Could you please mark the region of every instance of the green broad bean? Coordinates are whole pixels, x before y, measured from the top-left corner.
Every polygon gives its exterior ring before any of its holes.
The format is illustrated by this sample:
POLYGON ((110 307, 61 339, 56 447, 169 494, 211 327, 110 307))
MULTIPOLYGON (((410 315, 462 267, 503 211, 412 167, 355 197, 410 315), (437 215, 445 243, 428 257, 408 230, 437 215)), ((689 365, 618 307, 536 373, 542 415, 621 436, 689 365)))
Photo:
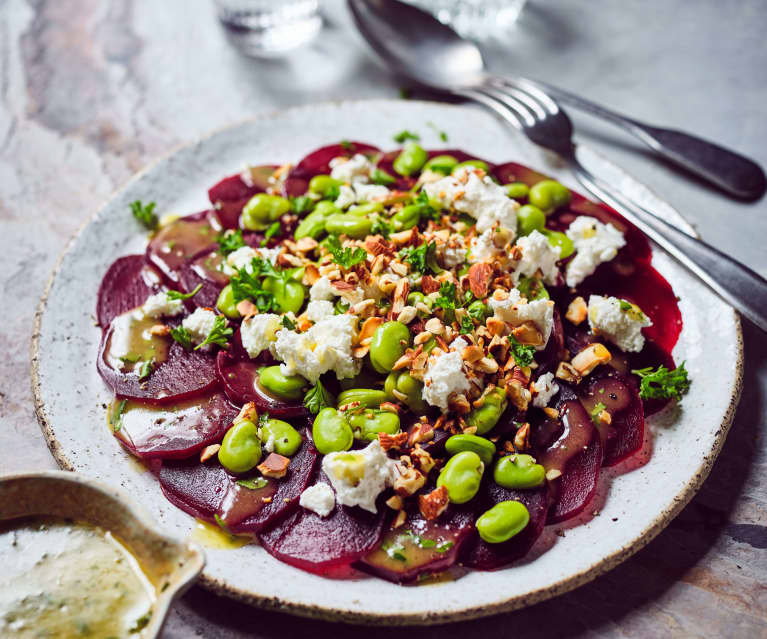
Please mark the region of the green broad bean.
POLYGON ((501 457, 496 463, 493 470, 493 478, 496 484, 508 489, 524 489, 537 487, 543 484, 545 477, 545 468, 541 465, 535 463, 535 459, 531 456, 526 454, 517 454, 501 457))
POLYGON ((399 174, 405 176, 409 176, 422 168, 428 159, 428 154, 420 145, 413 141, 409 141, 404 145, 403 149, 393 162, 393 168, 399 174))
POLYGON ((445 175, 449 175, 458 163, 458 161, 453 155, 438 155, 428 160, 423 168, 423 173, 428 171, 445 175))
POLYGON ((260 461, 262 454, 262 450, 257 427, 252 421, 242 420, 233 424, 224 436, 218 454, 219 463, 232 473, 244 473, 255 467, 260 461))
POLYGON ((334 306, 334 314, 343 314, 347 312, 350 307, 349 303, 341 298, 339 298, 336 302, 334 306))
POLYGON ((335 179, 328 175, 316 175, 310 179, 308 190, 321 196, 324 197, 331 194, 344 183, 339 180, 335 179))
POLYGON ((571 194, 568 188, 556 181, 552 180, 544 180, 537 183, 530 188, 528 199, 530 204, 534 205, 548 214, 557 209, 570 203, 571 199, 571 194))
POLYGON ((321 454, 348 450, 352 445, 354 438, 352 428, 343 416, 335 408, 327 407, 319 411, 313 423, 312 434, 315 446, 321 454))
POLYGON ((357 204, 350 207, 347 212, 348 215, 362 217, 382 212, 384 208, 383 202, 380 202, 366 202, 357 204))
POLYGON ((570 256, 574 251, 574 246, 572 240, 564 233, 547 229, 543 229, 541 232, 546 236, 550 244, 555 247, 560 246, 560 260, 570 256))
POLYGON ((372 441, 377 439, 379 431, 392 435, 396 434, 400 432, 400 417, 395 413, 388 411, 375 410, 352 414, 348 419, 354 434, 357 439, 372 441))
POLYGON ((305 297, 306 291, 304 286, 298 282, 291 280, 285 282, 280 279, 272 277, 268 277, 264 279, 263 286, 264 290, 271 292, 281 311, 297 313, 302 307, 305 297))
POLYGON ((484 323, 485 321, 492 313, 491 309, 483 302, 479 300, 475 300, 474 302, 470 303, 467 309, 468 314, 473 318, 477 320, 481 323, 484 323))
POLYGON ((368 218, 345 214, 335 214, 328 217, 325 221, 325 230, 329 233, 339 235, 346 235, 351 238, 362 239, 369 235, 372 228, 373 222, 368 218))
POLYGON ((534 277, 521 276, 516 288, 520 291, 520 292, 528 301, 532 301, 540 299, 550 299, 549 293, 541 281, 534 277))
POLYGON ((470 501, 478 492, 484 469, 484 465, 479 455, 472 451, 462 451, 450 458, 439 474, 437 481, 438 488, 444 486, 447 490, 450 503, 462 504, 470 501))
POLYGON ((483 404, 479 407, 472 409, 466 418, 466 422, 470 426, 476 427, 476 433, 480 435, 488 432, 493 429, 506 409, 508 402, 505 389, 497 387, 485 394, 483 404))
POLYGON ((281 372, 279 364, 273 366, 265 367, 259 370, 259 382, 263 388, 281 399, 292 400, 302 399, 308 383, 306 379, 299 375, 286 376, 281 372))
MULTIPOLYGON (((295 239, 298 240, 304 237, 311 237, 317 240, 325 231, 325 221, 329 215, 325 210, 321 210, 319 206, 320 202, 316 208, 299 223, 294 234, 295 239)), ((341 211, 333 206, 336 213, 341 211)))
POLYGON ((387 373, 391 371, 394 364, 404 353, 410 342, 410 331, 406 325, 397 321, 389 321, 378 327, 373 335, 369 351, 369 358, 372 366, 378 373, 387 373))
POLYGON ((527 198, 529 193, 529 189, 528 185, 522 182, 515 182, 504 185, 508 196, 513 199, 518 200, 527 198))
POLYGON ((476 522, 476 527, 480 537, 486 542, 491 544, 500 543, 507 541, 526 528, 530 519, 529 512, 524 504, 518 501, 509 500, 498 503, 479 517, 476 522))
POLYGON ((270 418, 261 427, 261 439, 265 444, 271 440, 273 444, 274 452, 287 457, 293 456, 298 450, 303 442, 300 433, 290 424, 282 420, 270 418))
POLYGON ((541 231, 545 228, 546 217, 544 213, 541 209, 533 205, 527 204, 520 207, 517 212, 518 226, 518 231, 520 236, 526 236, 536 230, 541 231))
POLYGON ((471 434, 457 434, 448 438, 445 443, 445 449, 452 456, 464 451, 471 451, 475 452, 486 466, 489 466, 496 452, 496 445, 488 439, 471 434))
POLYGON ((428 407, 427 403, 422 399, 423 387, 423 383, 411 376, 409 372, 405 371, 396 371, 390 373, 386 378, 384 384, 384 391, 388 399, 395 401, 402 401, 412 410, 418 413, 426 411, 428 407), (394 393, 395 389, 400 396, 394 393), (405 399, 401 399, 404 394, 405 399))
POLYGON ((290 201, 280 196, 263 193, 255 194, 242 209, 242 225, 245 229, 252 230, 264 230, 281 216, 289 211, 291 207, 290 201))
POLYGON ((481 169, 487 173, 489 171, 489 167, 487 163, 481 160, 466 160, 468 161, 461 162, 455 165, 452 171, 453 174, 458 170, 464 167, 472 167, 481 169))
POLYGON ((407 230, 413 228, 420 222, 421 210, 421 205, 409 205, 402 208, 390 218, 390 220, 395 231, 407 230))
POLYGON ((414 291, 409 293, 406 301, 408 305, 414 306, 419 303, 426 303, 427 298, 422 292, 418 291, 414 291))
POLYGON ((386 393, 382 390, 371 389, 367 388, 353 388, 342 391, 338 396, 337 403, 338 407, 355 402, 366 408, 378 408, 382 402, 386 401, 387 397, 386 393))
POLYGON ((241 316, 236 307, 237 304, 234 297, 232 284, 227 284, 222 290, 218 297, 216 304, 216 308, 228 318, 233 319, 239 319, 241 316))

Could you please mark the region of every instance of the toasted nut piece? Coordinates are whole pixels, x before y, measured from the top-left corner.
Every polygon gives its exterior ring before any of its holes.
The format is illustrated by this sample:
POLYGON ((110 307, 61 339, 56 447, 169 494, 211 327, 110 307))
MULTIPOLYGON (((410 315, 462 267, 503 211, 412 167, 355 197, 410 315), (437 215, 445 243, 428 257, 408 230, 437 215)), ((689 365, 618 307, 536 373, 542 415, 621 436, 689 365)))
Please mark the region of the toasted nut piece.
POLYGON ((414 447, 416 443, 421 443, 432 440, 434 436, 434 428, 431 424, 425 423, 418 423, 410 433, 408 439, 408 444, 411 448, 414 447))
POLYGON ((434 335, 442 335, 444 332, 444 326, 441 321, 437 317, 433 317, 427 321, 424 325, 425 330, 434 335))
POLYGON ((371 274, 376 275, 382 272, 387 262, 387 259, 385 255, 382 254, 375 256, 370 266, 370 270, 371 274))
POLYGON ((467 415, 471 410, 471 405, 466 397, 463 393, 459 394, 451 393, 448 399, 448 406, 450 410, 454 411, 460 415, 467 415))
POLYGON ((372 338, 376 330, 384 323, 384 319, 380 317, 372 317, 365 320, 360 328, 359 337, 359 341, 361 344, 364 340, 372 338))
POLYGON ((368 298, 356 303, 350 307, 350 311, 354 314, 362 317, 366 316, 369 317, 374 314, 375 306, 376 304, 374 299, 368 298))
POLYGON ((386 451, 391 450, 399 450, 407 441, 409 433, 403 432, 392 435, 383 432, 378 434, 378 438, 382 449, 386 451))
POLYGON ((559 414, 558 410, 552 407, 545 407, 544 409, 543 407, 543 412, 550 418, 554 419, 558 419, 559 418, 559 414))
POLYGON ((562 471, 555 469, 551 469, 547 471, 545 475, 546 479, 550 481, 554 480, 558 478, 562 475, 562 471))
POLYGON ((581 376, 575 368, 569 363, 561 360, 555 373, 555 377, 561 379, 570 383, 579 384, 581 380, 581 376))
POLYGON ((435 466, 435 462, 430 454, 419 446, 415 446, 417 447, 411 451, 410 455, 416 467, 426 476, 435 466))
POLYGON ((406 301, 410 288, 409 281, 406 277, 402 277, 397 283, 394 290, 393 301, 391 310, 394 315, 398 315, 406 305, 406 301))
POLYGON ((417 245, 419 242, 419 235, 417 227, 415 227, 409 230, 392 233, 389 238, 394 245, 400 247, 408 245, 417 245))
POLYGON ((270 453, 267 457, 264 462, 256 467, 263 476, 273 478, 281 478, 285 476, 290 463, 290 459, 276 453, 270 453))
POLYGON ((360 345, 352 348, 352 353, 355 358, 360 359, 366 356, 369 352, 370 348, 369 342, 368 344, 360 345))
POLYGON ((396 317, 397 321, 407 325, 416 318, 417 312, 416 307, 407 305, 401 309, 400 313, 396 317))
POLYGON ((572 323, 575 325, 579 325, 587 318, 588 312, 588 307, 583 297, 577 296, 569 305, 565 317, 572 323))
POLYGON ((412 495, 425 485, 425 476, 415 468, 411 467, 404 470, 404 472, 395 479, 393 483, 393 487, 396 493, 404 498, 412 495))
POLYGON ((527 321, 514 328, 511 332, 514 337, 523 345, 540 346, 544 344, 543 336, 535 324, 531 321, 527 321))
POLYGON ((382 402, 378 409, 389 412, 398 413, 400 412, 400 408, 397 404, 390 402, 382 402))
POLYGON ((257 307, 253 303, 248 300, 241 300, 236 306, 237 311, 245 318, 256 315, 258 312, 257 307))
POLYGON ((610 425, 612 421, 612 417, 610 413, 606 410, 602 410, 597 417, 599 421, 603 424, 610 425))
POLYGON ((512 371, 512 379, 520 382, 523 386, 527 386, 529 384, 531 375, 531 371, 530 367, 523 367, 515 366, 512 371))
POLYGON ((365 247, 368 252, 373 255, 376 256, 386 253, 390 250, 388 243, 379 236, 368 236, 365 241, 365 247))
POLYGON ((392 272, 403 277, 407 276, 409 270, 407 264, 401 263, 403 262, 392 261, 389 266, 392 272))
POLYGON ((446 509, 448 505, 448 492, 445 486, 434 489, 427 495, 419 495, 419 509, 423 517, 427 520, 433 520, 439 517, 446 509))
POLYGON ((532 398, 530 391, 526 388, 517 380, 512 379, 506 386, 507 392, 511 403, 518 409, 522 411, 527 410, 529 403, 532 398))
POLYGON ((244 404, 240 411, 233 421, 235 423, 242 421, 250 421, 257 424, 258 415, 256 407, 254 402, 249 402, 244 404))
POLYGON ((470 345, 461 351, 461 356, 463 360, 468 363, 472 363, 476 362, 480 360, 484 357, 484 353, 482 349, 475 345, 470 345))
POLYGON ((581 376, 585 376, 592 372, 599 365, 608 363, 611 359, 611 355, 608 349, 603 345, 598 343, 594 343, 581 350, 571 361, 572 366, 581 376))
POLYGON ((318 267, 312 263, 308 263, 305 267, 304 275, 302 279, 302 283, 310 286, 320 279, 321 276, 318 267))
POLYGON ((170 334, 170 327, 166 325, 162 324, 156 324, 151 327, 149 331, 151 335, 164 337, 170 334))
POLYGON ((483 373, 492 374, 498 371, 498 364, 493 358, 483 357, 482 359, 474 363, 473 368, 483 373))
POLYGON ((469 284, 471 291, 477 299, 484 299, 487 295, 493 269, 488 263, 480 262, 472 265, 468 272, 469 284))
POLYGON ((406 394, 402 392, 397 389, 393 389, 392 392, 395 398, 402 402, 406 402, 408 398, 407 394, 406 394))
POLYGON ((406 511, 404 509, 399 511, 396 517, 391 526, 392 530, 398 528, 405 524, 407 517, 406 511))
POLYGON ((440 282, 431 276, 427 274, 422 277, 421 284, 421 289, 424 295, 428 295, 432 293, 438 292, 440 288, 440 282))
POLYGON ((506 326, 504 321, 498 318, 494 317, 489 317, 486 321, 486 326, 491 335, 496 335, 501 336, 505 333, 506 326))
POLYGON ((395 275, 387 273, 378 278, 377 285, 382 292, 387 295, 391 294, 395 289, 398 282, 400 278, 395 275))
POLYGON ((398 495, 394 495, 385 501, 386 505, 390 508, 398 511, 403 509, 404 503, 402 498, 398 495))
POLYGON ((427 331, 423 331, 415 336, 414 340, 414 344, 417 346, 425 343, 432 338, 432 334, 427 331))
POLYGON ((300 257, 283 252, 284 253, 279 254, 277 260, 277 265, 283 267, 298 267, 303 266, 304 260, 300 257))
POLYGON ((201 451, 200 458, 200 462, 203 463, 214 456, 220 450, 221 446, 220 444, 213 444, 206 447, 201 451))
POLYGON ((514 438, 514 445, 517 450, 522 451, 528 450, 530 447, 530 424, 526 421, 517 431, 514 438))

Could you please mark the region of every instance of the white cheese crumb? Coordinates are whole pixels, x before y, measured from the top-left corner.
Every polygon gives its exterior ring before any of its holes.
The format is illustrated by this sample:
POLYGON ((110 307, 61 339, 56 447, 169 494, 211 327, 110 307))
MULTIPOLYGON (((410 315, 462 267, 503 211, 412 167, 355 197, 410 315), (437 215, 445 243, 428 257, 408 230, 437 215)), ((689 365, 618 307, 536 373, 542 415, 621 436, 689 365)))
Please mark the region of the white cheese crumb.
POLYGON ((321 517, 326 517, 331 513, 335 506, 335 496, 331 487, 323 481, 305 489, 300 496, 299 501, 300 506, 317 514, 321 517))
POLYGON ((491 228, 486 230, 473 240, 471 245, 470 260, 472 263, 483 262, 491 263, 497 258, 504 255, 505 251, 504 248, 495 247, 493 240, 494 229, 491 228))
POLYGON ((182 300, 174 299, 169 299, 166 292, 161 292, 149 296, 144 303, 141 309, 146 316, 155 318, 176 316, 184 312, 182 300))
POLYGON ((494 311, 496 317, 513 326, 518 326, 527 321, 532 321, 541 333, 543 337, 543 344, 535 348, 541 351, 548 342, 553 326, 554 301, 543 299, 528 302, 524 302, 518 289, 510 290, 508 297, 501 299, 494 294, 489 300, 489 305, 494 311))
POLYGON ((339 188, 339 194, 334 202, 335 206, 341 209, 347 208, 356 202, 357 198, 355 191, 352 187, 345 185, 341 185, 339 188))
POLYGON ((375 167, 373 163, 363 154, 355 154, 352 158, 348 158, 341 156, 331 159, 329 163, 331 170, 331 177, 346 183, 367 182, 371 172, 375 167))
POLYGON ((515 281, 519 281, 520 276, 532 276, 540 269, 544 278, 544 282, 551 285, 556 284, 559 274, 557 262, 560 258, 561 250, 559 246, 553 247, 544 234, 534 229, 532 233, 519 239, 516 244, 522 250, 522 257, 518 264, 514 273, 515 281))
POLYGON ((249 246, 245 246, 237 249, 228 255, 222 269, 224 273, 230 276, 234 274, 236 270, 245 268, 247 272, 252 272, 252 259, 259 258, 270 262, 274 265, 282 249, 278 248, 269 249, 265 248, 254 248, 249 246))
POLYGON ((551 399, 559 390, 559 385, 557 384, 553 373, 549 372, 540 376, 533 384, 533 389, 536 393, 533 400, 533 406, 540 408, 545 408, 551 399))
POLYGON ((217 315, 212 311, 198 307, 194 312, 182 321, 182 326, 189 331, 193 342, 198 344, 204 341, 208 336, 215 326, 215 322, 217 315))
POLYGON ((319 322, 327 317, 334 315, 334 306, 332 302, 324 300, 313 300, 308 303, 306 311, 307 318, 313 322, 319 322))
POLYGON ((270 347, 276 339, 276 334, 282 327, 280 316, 275 314, 266 313, 252 316, 243 320, 240 330, 241 339, 243 346, 251 358, 255 358, 264 350, 270 347))
POLYGON ((390 195, 390 191, 386 186, 382 185, 356 183, 354 187, 357 202, 369 202, 386 199, 390 195))
POLYGON ((626 352, 640 352, 645 344, 645 339, 641 332, 641 328, 653 325, 651 320, 637 307, 615 297, 605 297, 592 294, 589 299, 588 311, 589 325, 594 333, 605 337, 626 352))
POLYGON ((566 272, 566 284, 571 287, 576 286, 595 271, 600 264, 611 260, 617 255, 617 251, 626 244, 623 234, 612 225, 603 223, 593 217, 587 216, 579 216, 568 227, 566 234, 572 241, 576 252, 574 257, 568 264, 566 272))
POLYGON ((451 246, 444 244, 440 246, 438 253, 445 268, 452 268, 463 265, 466 261, 468 249, 460 246, 451 246))
POLYGON ((396 477, 396 463, 388 457, 377 439, 361 450, 329 453, 323 458, 322 468, 328 477, 335 491, 337 504, 349 506, 358 506, 370 512, 377 513, 376 499, 381 492, 391 485, 396 477))
POLYGON ((331 284, 330 279, 326 276, 322 276, 312 285, 309 292, 311 300, 333 300, 337 295, 331 284))
POLYGON ((442 352, 429 358, 426 372, 424 376, 424 387, 421 395, 425 401, 444 410, 448 410, 448 398, 453 393, 462 393, 470 389, 469 381, 464 372, 461 351, 469 345, 464 338, 456 338, 450 345, 450 352, 442 352))

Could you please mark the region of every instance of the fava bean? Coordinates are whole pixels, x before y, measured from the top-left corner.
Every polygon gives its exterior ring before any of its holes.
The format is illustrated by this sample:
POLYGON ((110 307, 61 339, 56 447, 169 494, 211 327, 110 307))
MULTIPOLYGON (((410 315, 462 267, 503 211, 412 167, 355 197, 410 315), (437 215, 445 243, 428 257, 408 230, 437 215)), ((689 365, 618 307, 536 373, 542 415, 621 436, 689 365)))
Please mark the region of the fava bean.
POLYGON ((254 196, 247 202, 243 208, 241 221, 244 228, 250 230, 264 230, 281 216, 289 211, 291 207, 290 201, 280 196, 263 193, 259 193, 254 196))
POLYGON ((416 412, 423 412, 429 407, 422 397, 423 389, 423 383, 411 376, 409 372, 405 371, 396 371, 389 374, 386 379, 384 385, 384 390, 388 399, 395 401, 401 401, 411 409, 416 412))
POLYGON ((370 219, 353 215, 343 214, 334 214, 325 219, 325 230, 329 233, 339 235, 346 235, 352 238, 359 239, 363 239, 370 233, 373 223, 370 219))
POLYGON ((407 230, 413 228, 419 223, 421 214, 421 205, 408 205, 401 209, 391 217, 391 222, 395 231, 407 230))
POLYGON ((339 180, 335 179, 328 175, 317 175, 312 177, 309 183, 309 191, 324 197, 330 193, 331 194, 344 183, 339 180))
POLYGON ((297 313, 303 305, 306 291, 303 285, 298 282, 290 280, 286 282, 273 277, 268 277, 264 279, 263 288, 272 293, 277 304, 282 312, 292 312, 297 313))
POLYGON ((384 207, 383 202, 380 202, 366 202, 354 205, 349 208, 347 214, 355 216, 362 217, 383 211, 384 207))
POLYGON ((428 154, 420 145, 413 141, 409 141, 404 145, 403 149, 394 161, 393 166, 394 170, 401 175, 405 176, 409 176, 422 168, 428 159, 428 154))
POLYGON ((260 461, 262 454, 261 444, 257 428, 253 422, 247 420, 243 420, 233 424, 224 436, 218 454, 219 463, 232 473, 244 473, 255 467, 260 461))
POLYGON ((541 232, 546 236, 550 244, 555 247, 560 246, 560 260, 570 256, 574 251, 574 246, 572 240, 564 233, 547 229, 543 229, 541 232))
POLYGON ((520 489, 533 488, 543 484, 545 477, 545 470, 543 466, 535 463, 535 459, 531 456, 526 454, 517 454, 501 457, 497 462, 493 470, 493 478, 496 484, 508 489, 520 489))
POLYGON ((464 451, 471 451, 475 452, 486 466, 490 464, 496 452, 496 445, 488 439, 471 434, 457 434, 448 438, 445 443, 445 449, 452 456, 464 451))
POLYGON ((508 403, 505 389, 497 387, 484 395, 484 401, 480 407, 473 408, 466 418, 466 422, 470 426, 476 427, 476 433, 480 435, 488 432, 493 429, 505 411, 508 403))
POLYGON ((472 499, 478 492, 484 468, 484 464, 476 452, 468 451, 462 451, 450 458, 438 476, 437 483, 438 488, 444 486, 448 492, 449 502, 460 504, 465 503, 472 499))
POLYGON ((570 203, 571 199, 571 193, 565 186, 554 180, 544 180, 537 183, 530 188, 528 199, 530 203, 545 212, 549 213, 557 209, 570 203))
POLYGON ((345 405, 356 402, 361 406, 368 408, 376 408, 387 399, 386 393, 382 390, 362 388, 353 388, 341 392, 338 396, 337 403, 339 407, 345 405))
POLYGON ((516 200, 521 200, 527 198, 529 193, 529 187, 525 183, 521 182, 515 182, 508 184, 504 185, 508 196, 509 197, 516 200))
POLYGON ((375 370, 380 373, 387 373, 391 371, 394 364, 404 353, 410 342, 410 331, 406 325, 397 321, 389 321, 378 327, 373 335, 369 351, 370 362, 375 370))
POLYGON ((378 410, 370 411, 367 410, 360 413, 352 414, 348 419, 356 438, 371 441, 375 440, 380 432, 382 432, 393 435, 400 432, 400 418, 396 413, 378 410))
POLYGON ((423 168, 423 173, 428 171, 445 175, 449 175, 452 171, 454 167, 458 164, 458 160, 453 155, 438 155, 428 160, 423 168))
POLYGON ((267 448, 270 441, 272 442, 274 452, 287 457, 293 456, 298 450, 302 443, 302 438, 299 432, 290 424, 284 421, 272 418, 267 420, 261 427, 261 438, 267 448))
POLYGON ((227 317, 231 319, 239 319, 241 316, 236 307, 237 303, 235 302, 232 285, 228 284, 223 288, 218 297, 216 305, 216 308, 220 311, 227 317))
POLYGON ((282 373, 278 364, 260 369, 259 374, 259 383, 267 390, 279 398, 289 400, 295 400, 303 398, 305 389, 308 385, 307 380, 299 375, 287 376, 282 373))
POLYGON ((486 304, 479 300, 476 300, 467 307, 468 314, 473 318, 483 323, 492 313, 491 309, 486 304))
POLYGON ((476 527, 479 535, 485 542, 493 544, 507 541, 526 528, 530 519, 529 512, 524 504, 518 501, 501 501, 484 513, 476 520, 476 527))
POLYGON ((520 236, 528 235, 535 230, 541 231, 545 228, 546 216, 542 210, 535 206, 528 204, 521 206, 517 212, 518 226, 518 232, 520 236))
POLYGON ((320 410, 313 423, 312 434, 315 446, 321 454, 349 450, 354 440, 352 429, 344 417, 334 408, 327 407, 320 410))
MULTIPOLYGON (((325 231, 325 222, 328 216, 327 212, 319 210, 319 204, 316 209, 304 218, 298 225, 294 234, 296 240, 306 237, 311 237, 317 240, 325 231)), ((336 211, 340 212, 337 208, 336 211)))
POLYGON ((453 168, 452 173, 454 173, 460 169, 464 167, 472 167, 481 169, 487 173, 489 171, 489 167, 487 163, 481 160, 467 160, 459 163, 453 168))
POLYGON ((516 288, 520 291, 520 292, 528 301, 532 301, 540 299, 549 299, 550 297, 548 291, 540 280, 534 277, 521 276, 516 288))

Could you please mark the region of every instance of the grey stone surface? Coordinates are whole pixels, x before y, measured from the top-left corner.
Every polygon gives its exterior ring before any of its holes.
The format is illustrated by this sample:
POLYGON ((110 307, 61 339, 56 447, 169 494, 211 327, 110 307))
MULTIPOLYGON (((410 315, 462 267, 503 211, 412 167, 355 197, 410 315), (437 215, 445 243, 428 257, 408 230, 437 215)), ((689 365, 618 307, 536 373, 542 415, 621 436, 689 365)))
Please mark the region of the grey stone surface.
MULTIPOLYGON (((38 1, 6 0, 0 7, 0 283, 5 319, 1 332, 6 351, 0 369, 0 472, 54 467, 36 423, 30 391, 28 350, 35 308, 50 272, 70 236, 124 180, 154 157, 226 123, 285 106, 339 98, 397 97, 399 85, 369 56, 338 0, 326 1, 327 25, 319 41, 283 60, 260 62, 244 58, 229 46, 214 19, 212 3, 77 0, 38 1)), ((764 125, 767 11, 760 0, 731 3, 683 0, 562 2, 530 0, 515 30, 501 43, 487 47, 492 68, 521 72, 581 93, 651 123, 698 133, 743 152, 767 166, 767 129, 764 125)), ((702 491, 664 533, 621 567, 568 595, 507 616, 417 632, 420 637, 491 633, 500 636, 751 637, 767 635, 767 522, 764 438, 767 427, 767 337, 745 324, 746 363, 743 399, 725 447, 702 491)), ((581 139, 603 152, 676 206, 706 238, 767 276, 767 207, 764 202, 740 204, 652 159, 633 139, 586 116, 572 113, 581 139)), ((387 635, 391 630, 351 628, 269 614, 193 589, 173 612, 165 637, 263 637, 387 635)))

